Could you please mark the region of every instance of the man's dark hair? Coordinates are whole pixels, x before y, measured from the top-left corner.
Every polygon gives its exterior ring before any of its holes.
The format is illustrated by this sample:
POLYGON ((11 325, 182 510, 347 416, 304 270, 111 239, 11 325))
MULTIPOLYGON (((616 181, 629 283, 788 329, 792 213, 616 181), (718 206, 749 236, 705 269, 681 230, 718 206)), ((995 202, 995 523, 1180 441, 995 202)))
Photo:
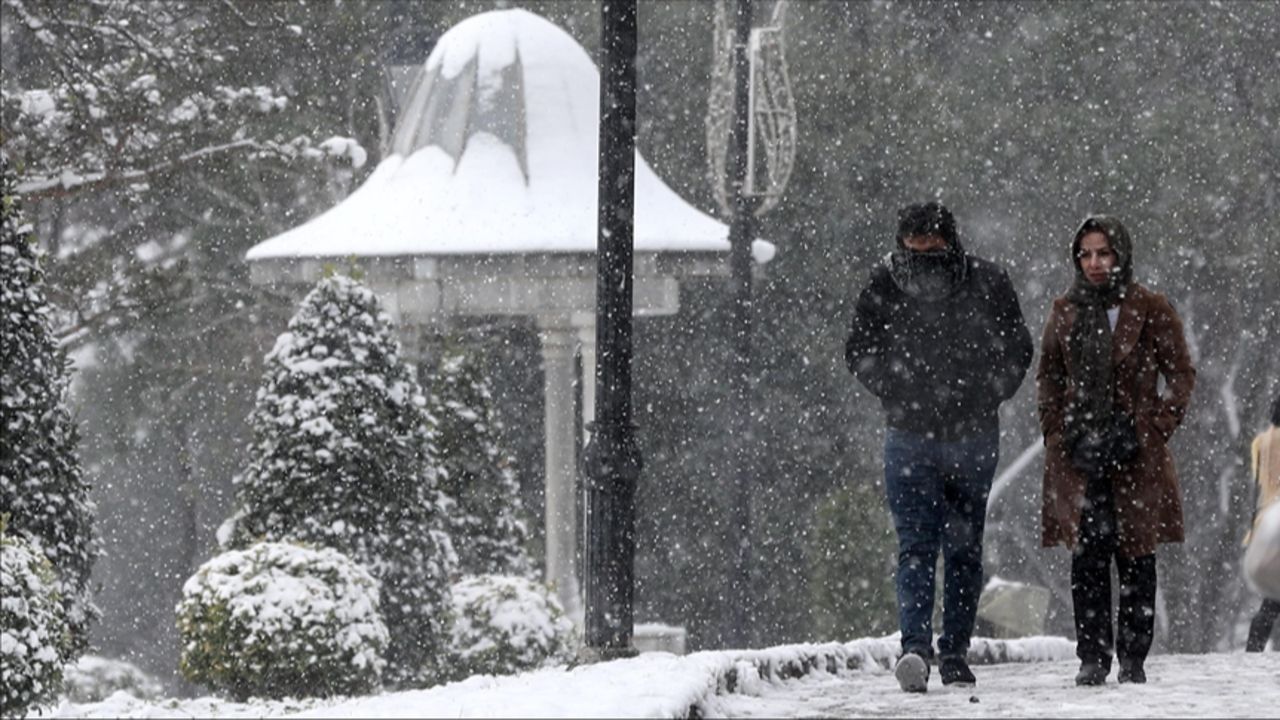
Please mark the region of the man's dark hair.
POLYGON ((939 235, 951 246, 955 246, 957 237, 956 222, 952 213, 940 202, 932 201, 926 203, 908 205, 898 211, 898 222, 897 241, 900 247, 906 237, 924 235, 939 235))
POLYGON ((1271 407, 1270 422, 1273 426, 1280 426, 1280 394, 1277 395, 1271 407))

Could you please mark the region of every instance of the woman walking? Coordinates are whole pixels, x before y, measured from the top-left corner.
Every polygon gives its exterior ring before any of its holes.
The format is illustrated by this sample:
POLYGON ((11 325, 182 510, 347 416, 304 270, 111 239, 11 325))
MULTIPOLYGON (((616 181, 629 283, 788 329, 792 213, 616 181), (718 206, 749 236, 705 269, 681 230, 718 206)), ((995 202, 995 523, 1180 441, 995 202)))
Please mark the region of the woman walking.
POLYGON ((1167 441, 1181 422, 1189 404, 1195 378, 1180 319, 1165 297, 1133 281, 1132 242, 1121 221, 1107 215, 1087 218, 1070 244, 1076 277, 1070 291, 1055 300, 1044 331, 1037 380, 1039 414, 1046 447, 1042 513, 1043 546, 1063 545, 1072 551, 1071 586, 1080 670, 1075 679, 1078 685, 1103 685, 1111 669, 1113 646, 1120 663, 1118 682, 1145 683, 1144 663, 1154 635, 1157 544, 1184 540, 1180 491, 1167 441), (1119 572, 1118 626, 1113 636, 1110 569, 1113 558, 1119 572), (1166 381, 1163 394, 1157 390, 1160 376, 1166 381))
MULTIPOLYGON (((1251 450, 1253 476, 1257 485, 1257 498, 1254 511, 1254 521, 1244 543, 1248 545, 1262 515, 1273 503, 1280 502, 1280 395, 1277 395, 1271 407, 1269 428, 1254 438, 1251 450)), ((1246 652, 1260 652, 1264 649, 1276 621, 1280 614, 1280 598, 1264 598, 1260 608, 1252 620, 1246 644, 1246 652)))

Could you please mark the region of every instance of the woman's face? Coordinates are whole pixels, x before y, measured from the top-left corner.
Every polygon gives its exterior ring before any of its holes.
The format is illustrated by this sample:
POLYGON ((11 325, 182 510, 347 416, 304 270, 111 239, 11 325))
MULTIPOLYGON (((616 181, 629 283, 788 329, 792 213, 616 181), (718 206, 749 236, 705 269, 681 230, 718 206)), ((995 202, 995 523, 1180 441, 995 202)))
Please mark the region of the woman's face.
POLYGON ((1109 280, 1113 269, 1116 265, 1117 258, 1106 235, 1101 232, 1095 231, 1086 234, 1081 239, 1079 252, 1077 256, 1082 270, 1087 280, 1094 285, 1105 285, 1109 280))

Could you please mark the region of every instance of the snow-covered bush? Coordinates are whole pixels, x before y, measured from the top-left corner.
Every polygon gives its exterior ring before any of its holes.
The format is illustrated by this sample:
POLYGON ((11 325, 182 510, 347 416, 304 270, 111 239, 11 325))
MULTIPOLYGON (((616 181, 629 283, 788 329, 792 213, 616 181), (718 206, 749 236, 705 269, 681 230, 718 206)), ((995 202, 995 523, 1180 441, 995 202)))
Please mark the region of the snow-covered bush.
POLYGON ((572 622, 565 616, 559 603, 545 585, 518 576, 483 575, 467 577, 452 586, 454 618, 452 641, 454 655, 452 673, 456 679, 476 674, 509 674, 570 660, 576 643, 572 622))
POLYGON ((9 514, 9 531, 24 534, 51 563, 71 635, 65 660, 70 660, 87 646, 88 626, 97 613, 89 597, 88 582, 98 543, 93 533, 93 511, 77 454, 78 433, 65 401, 70 377, 67 360, 54 337, 39 253, 16 192, 16 178, 5 152, 0 151, 0 174, 3 186, 0 204, 0 316, 3 320, 3 341, 0 345, 0 427, 4 428, 0 452, 0 508, 9 514))
POLYGON ((525 548, 528 532, 523 520, 514 459, 500 444, 501 425, 495 416, 493 401, 488 381, 470 353, 458 344, 449 343, 431 380, 430 411, 438 422, 437 444, 441 465, 441 487, 446 496, 456 503, 448 514, 448 528, 459 558, 459 571, 464 574, 510 574, 526 576, 532 574, 533 566, 525 548))
POLYGON ((62 683, 62 666, 70 638, 52 567, 42 553, 20 533, 12 533, 0 516, 0 715, 7 717, 23 716, 30 708, 53 701, 62 683))
POLYGON ((263 542, 242 551, 229 551, 207 561, 183 586, 183 598, 176 609, 182 645, 181 670, 188 679, 225 692, 239 700, 255 697, 303 697, 369 693, 379 687, 389 633, 378 612, 379 584, 362 566, 329 547, 316 550, 285 543, 263 542))
POLYGON ((142 700, 156 699, 162 695, 163 688, 159 680, 128 661, 94 655, 82 655, 76 663, 65 667, 62 693, 66 700, 76 703, 87 703, 100 702, 120 690, 142 700))
POLYGON ((448 583, 457 560, 444 527, 445 502, 438 488, 434 420, 426 410, 427 402, 410 366, 403 362, 392 324, 372 291, 350 278, 336 275, 323 279, 304 300, 266 360, 266 370, 249 423, 255 436, 248 450, 248 468, 235 479, 237 510, 218 535, 232 548, 243 548, 261 540, 289 541, 334 548, 365 566, 382 584, 381 610, 391 635, 385 680, 395 686, 419 686, 433 681, 448 644, 448 583))

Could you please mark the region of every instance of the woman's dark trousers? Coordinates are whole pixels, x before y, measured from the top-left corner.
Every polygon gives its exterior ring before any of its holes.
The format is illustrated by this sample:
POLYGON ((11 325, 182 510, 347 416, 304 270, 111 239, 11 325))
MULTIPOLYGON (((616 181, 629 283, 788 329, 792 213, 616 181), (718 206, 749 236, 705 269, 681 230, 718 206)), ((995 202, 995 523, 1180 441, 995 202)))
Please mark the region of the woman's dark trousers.
POLYGON ((1255 615, 1251 623, 1245 651, 1252 652, 1261 652, 1265 647, 1267 641, 1271 634, 1276 621, 1280 616, 1280 600, 1264 599, 1259 610, 1255 615))
POLYGON ((1150 650, 1154 633, 1154 614, 1157 580, 1155 554, 1129 559, 1119 555, 1114 504, 1109 479, 1090 480, 1076 547, 1073 552, 1071 578, 1078 657, 1085 663, 1097 663, 1110 669, 1113 645, 1111 594, 1111 562, 1114 557, 1118 572, 1119 594, 1118 632, 1114 640, 1115 651, 1122 665, 1130 663, 1142 664, 1150 650))

